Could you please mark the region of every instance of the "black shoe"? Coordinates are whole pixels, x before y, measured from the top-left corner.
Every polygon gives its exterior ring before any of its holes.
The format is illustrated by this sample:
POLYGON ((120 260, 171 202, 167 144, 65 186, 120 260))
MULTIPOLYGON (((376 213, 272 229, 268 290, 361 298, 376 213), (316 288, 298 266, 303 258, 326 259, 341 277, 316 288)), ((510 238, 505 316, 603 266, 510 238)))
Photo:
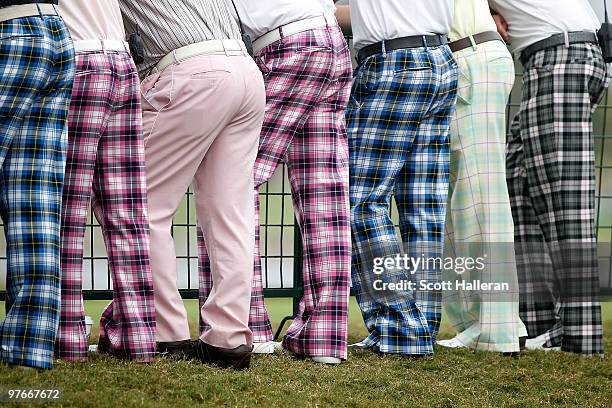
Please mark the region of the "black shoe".
POLYGON ((526 350, 525 349, 525 348, 527 336, 523 336, 519 337, 519 345, 520 351, 526 350))
POLYGON ((203 364, 212 364, 224 368, 232 368, 236 370, 244 370, 249 368, 252 351, 252 347, 244 345, 239 346, 233 349, 229 349, 212 346, 200 340, 196 344, 195 349, 198 357, 203 364))
POLYGON ((178 341, 170 342, 157 342, 157 356, 165 357, 177 360, 192 360, 197 358, 195 350, 195 342, 190 339, 178 341))
POLYGON ((112 356, 118 359, 123 359, 121 360, 130 359, 126 352, 122 351, 115 350, 111 350, 110 343, 109 339, 105 337, 104 339, 99 339, 97 352, 99 354, 103 354, 112 356))
POLYGON ((517 358, 519 357, 521 352, 525 350, 525 343, 527 338, 526 336, 518 337, 519 341, 519 351, 517 352, 503 352, 502 355, 509 357, 517 358))

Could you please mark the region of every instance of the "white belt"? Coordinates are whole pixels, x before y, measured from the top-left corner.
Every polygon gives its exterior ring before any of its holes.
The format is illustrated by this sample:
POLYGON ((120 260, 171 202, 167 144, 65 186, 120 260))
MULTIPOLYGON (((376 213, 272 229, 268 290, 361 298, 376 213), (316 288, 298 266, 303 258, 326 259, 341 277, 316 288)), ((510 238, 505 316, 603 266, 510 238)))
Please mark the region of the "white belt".
POLYGON ((37 4, 33 3, 31 4, 17 5, 5 7, 0 9, 0 21, 6 21, 18 18, 43 15, 59 15, 55 8, 53 4, 43 3, 37 4))
POLYGON ((306 31, 330 25, 329 22, 330 18, 323 15, 317 17, 309 18, 293 22, 279 27, 257 38, 253 43, 254 53, 257 54, 264 48, 280 40, 285 37, 306 31))
POLYGON ((202 55, 225 53, 231 52, 233 53, 240 52, 246 55, 247 51, 244 45, 241 41, 228 39, 222 40, 211 40, 188 45, 175 50, 161 59, 155 67, 151 70, 150 75, 161 71, 176 62, 184 60, 195 56, 202 55))
POLYGON ((129 52, 129 46, 127 42, 118 40, 101 40, 80 40, 74 41, 75 52, 80 53, 86 52, 105 51, 124 51, 129 52))

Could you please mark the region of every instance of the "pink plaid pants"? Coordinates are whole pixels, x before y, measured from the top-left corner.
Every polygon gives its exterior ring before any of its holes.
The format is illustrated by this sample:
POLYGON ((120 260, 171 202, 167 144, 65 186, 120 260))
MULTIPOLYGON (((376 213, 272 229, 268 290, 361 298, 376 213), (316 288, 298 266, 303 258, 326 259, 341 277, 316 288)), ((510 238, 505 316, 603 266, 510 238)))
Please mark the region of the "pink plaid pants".
POLYGON ((92 52, 77 54, 77 69, 69 114, 69 140, 62 210, 61 241, 61 317, 55 350, 57 357, 69 360, 86 360, 88 344, 85 328, 82 291, 83 245, 90 199, 95 216, 101 225, 109 260, 109 267, 113 285, 113 302, 104 310, 100 323, 100 346, 115 355, 143 362, 152 361, 155 355, 155 315, 152 278, 149 262, 149 231, 147 210, 139 78, 130 54, 126 52, 92 52))

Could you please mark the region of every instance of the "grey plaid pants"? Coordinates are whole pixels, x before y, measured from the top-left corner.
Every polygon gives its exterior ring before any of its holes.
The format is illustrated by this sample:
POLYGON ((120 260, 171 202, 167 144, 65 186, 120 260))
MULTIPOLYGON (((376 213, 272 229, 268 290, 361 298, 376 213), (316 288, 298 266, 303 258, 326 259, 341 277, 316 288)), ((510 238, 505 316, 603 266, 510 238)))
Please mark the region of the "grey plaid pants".
POLYGON ((523 79, 523 91, 520 109, 511 127, 507 156, 507 178, 515 226, 515 247, 521 297, 520 315, 528 330, 530 337, 546 334, 547 346, 560 346, 565 351, 588 354, 603 354, 601 312, 598 296, 599 286, 594 225, 595 189, 594 148, 592 116, 609 82, 608 72, 597 44, 581 43, 547 49, 534 54, 526 64, 523 79))

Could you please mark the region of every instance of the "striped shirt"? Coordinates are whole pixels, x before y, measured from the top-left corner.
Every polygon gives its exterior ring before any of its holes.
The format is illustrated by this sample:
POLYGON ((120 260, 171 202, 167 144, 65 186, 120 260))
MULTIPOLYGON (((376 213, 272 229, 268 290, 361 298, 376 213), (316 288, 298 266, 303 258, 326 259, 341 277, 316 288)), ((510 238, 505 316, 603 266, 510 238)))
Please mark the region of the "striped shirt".
POLYGON ((126 31, 128 35, 138 30, 143 40, 145 49, 145 61, 137 67, 142 77, 160 61, 163 57, 176 49, 192 44, 208 40, 227 39, 242 39, 237 22, 224 0, 120 0, 120 6, 123 14, 126 31))

